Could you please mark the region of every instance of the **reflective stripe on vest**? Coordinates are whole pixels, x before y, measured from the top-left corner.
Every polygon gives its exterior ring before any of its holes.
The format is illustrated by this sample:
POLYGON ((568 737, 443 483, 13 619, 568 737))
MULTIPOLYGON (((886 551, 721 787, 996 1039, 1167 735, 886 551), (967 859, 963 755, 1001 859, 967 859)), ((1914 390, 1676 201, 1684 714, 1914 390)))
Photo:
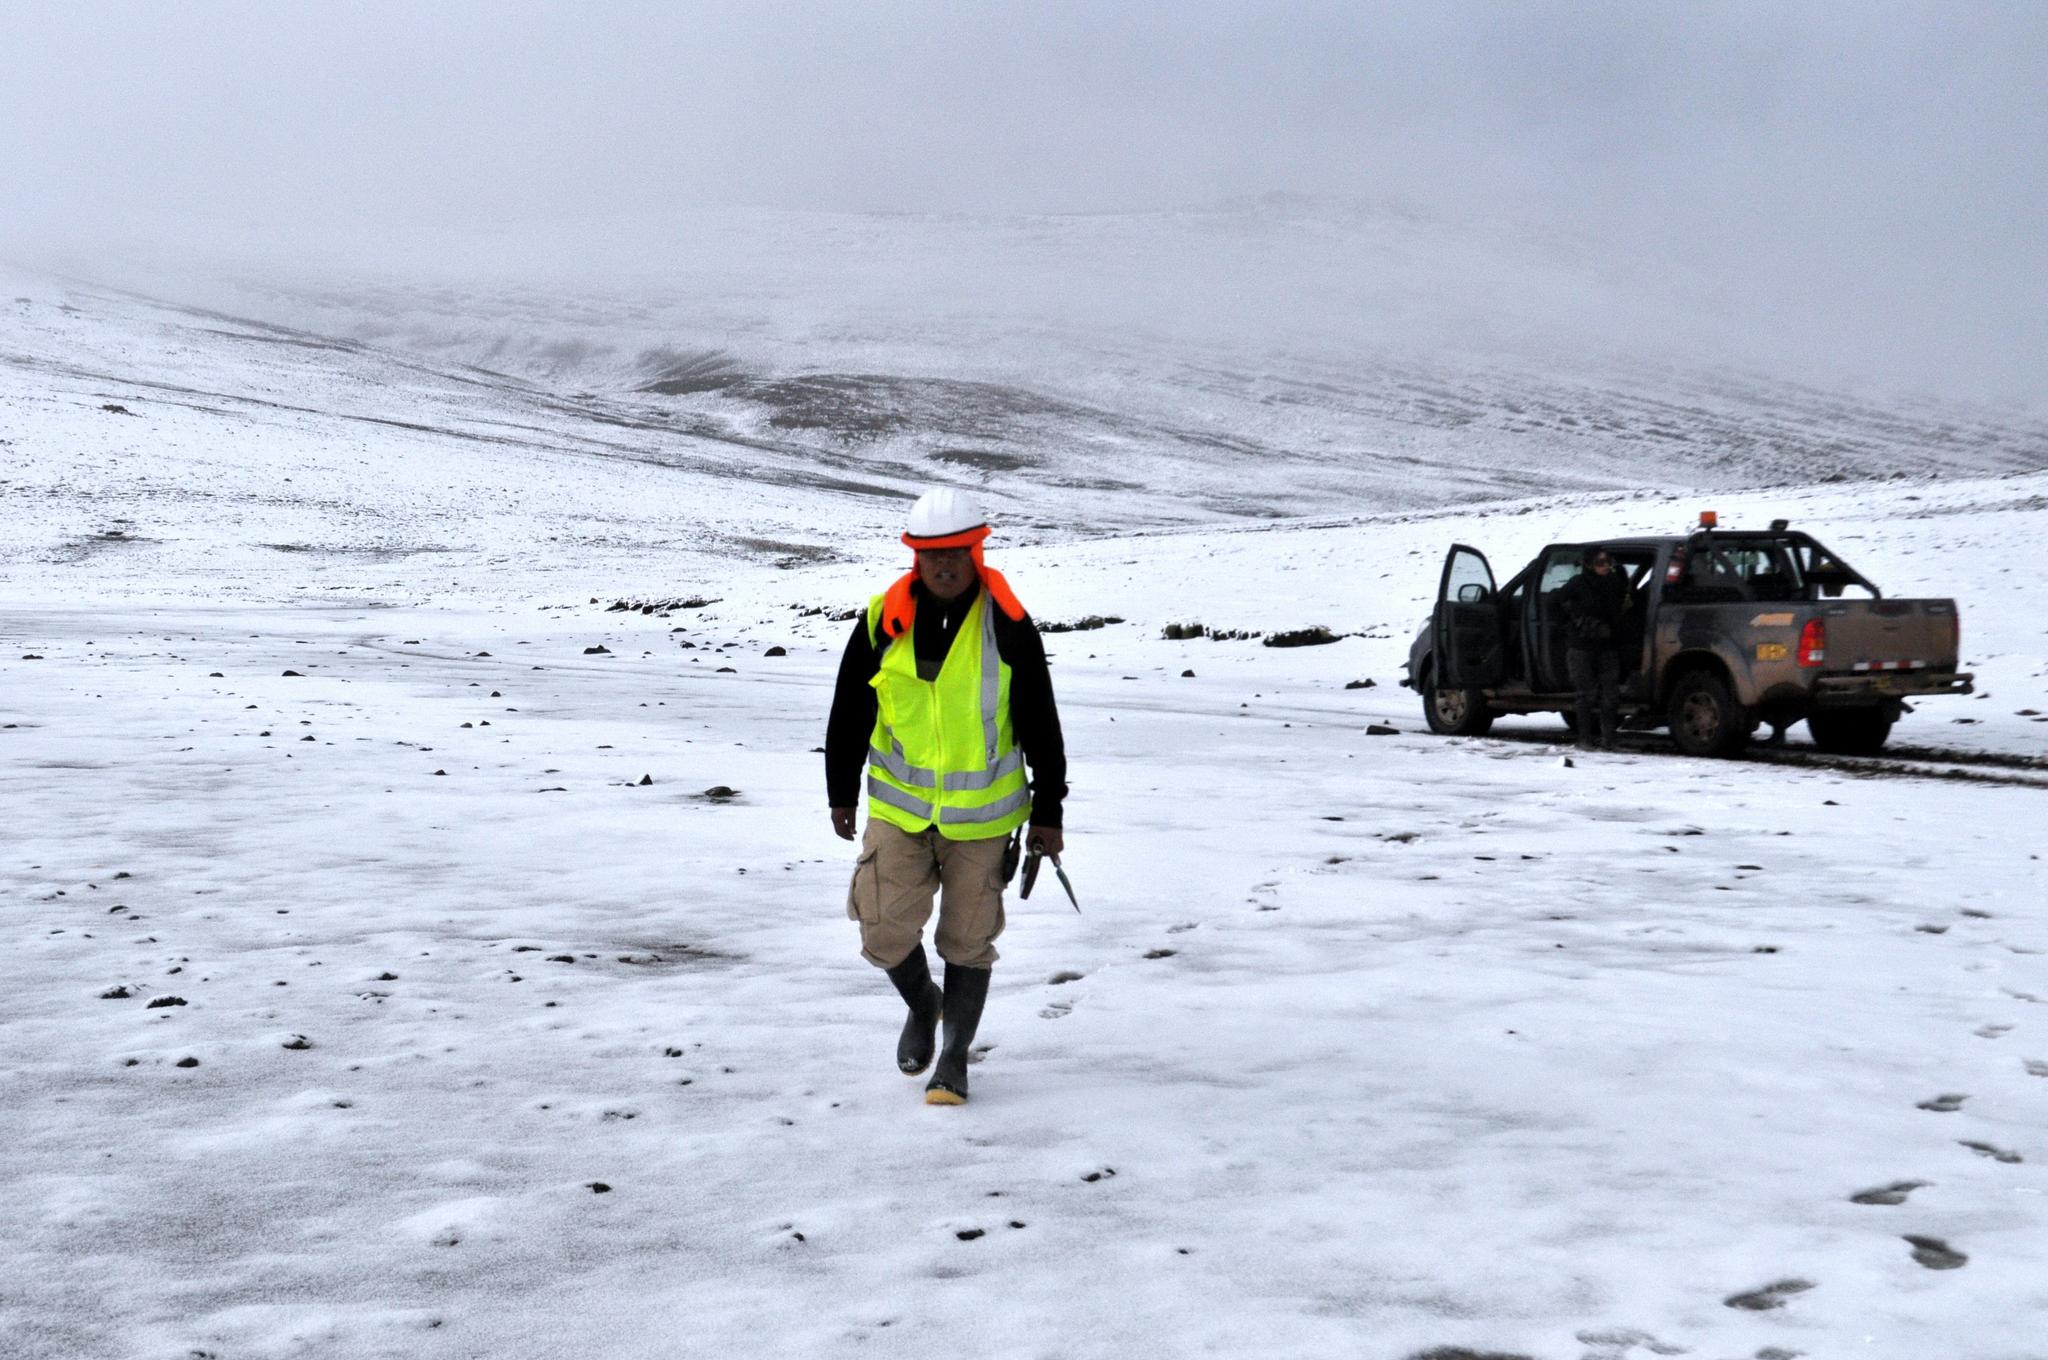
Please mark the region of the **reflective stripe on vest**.
POLYGON ((981 824, 1001 820, 1016 814, 1028 812, 1031 801, 1031 792, 1027 786, 994 803, 975 807, 941 806, 938 820, 941 825, 981 824))
MULTIPOLYGON (((1023 769, 1024 762, 1021 750, 1014 748, 988 768, 978 771, 948 773, 943 778, 943 788, 948 791, 973 791, 989 788, 1005 776, 1023 769)), ((916 782, 906 778, 905 782, 916 782)))
POLYGON ((871 799, 902 810, 920 819, 928 821, 932 819, 933 805, 870 775, 867 781, 867 790, 871 799))
POLYGON ((877 714, 868 752, 870 813, 914 834, 934 824, 966 840, 1004 835, 1027 820, 1031 802, 1023 754, 1013 743, 1001 750, 1009 727, 1004 694, 1005 669, 997 646, 993 602, 984 591, 969 608, 981 611, 955 639, 937 677, 928 681, 918 677, 914 645, 901 652, 880 627, 882 596, 871 602, 868 617, 871 640, 882 658, 873 682, 878 692, 877 714), (979 676, 972 678, 962 668, 979 666, 979 676))
MULTIPOLYGON (((901 743, 892 738, 890 751, 885 751, 871 744, 868 759, 870 764, 886 770, 904 784, 927 788, 936 787, 938 780, 936 772, 927 768, 910 765, 906 760, 901 743)), ((958 787, 951 782, 956 776, 948 775, 946 788, 958 787)))
POLYGON ((984 742, 984 757, 992 784, 996 776, 994 768, 997 762, 1000 667, 994 622, 996 607, 984 589, 978 604, 981 610, 982 636, 981 670, 982 674, 981 705, 984 742))

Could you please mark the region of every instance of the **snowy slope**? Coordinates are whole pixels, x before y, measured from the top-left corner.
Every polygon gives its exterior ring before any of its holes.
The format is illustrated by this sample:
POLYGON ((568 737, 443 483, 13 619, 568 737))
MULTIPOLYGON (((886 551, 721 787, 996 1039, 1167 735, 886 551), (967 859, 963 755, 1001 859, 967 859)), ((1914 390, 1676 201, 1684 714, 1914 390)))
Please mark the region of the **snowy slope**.
POLYGON ((992 554, 1045 622, 1113 613, 1124 623, 1049 637, 1074 766, 1068 861, 1085 913, 1044 889, 1011 907, 969 1107, 931 1110, 890 1064, 898 1008, 842 917, 848 858, 824 822, 819 740, 847 609, 904 565, 892 535, 915 464, 840 489, 790 449, 607 422, 624 402, 305 331, 251 327, 81 286, 12 306, 0 352, 0 801, 8 810, 0 893, 14 925, 0 1066, 0 1354, 28 1357, 907 1355, 1647 1356, 2041 1359, 2048 1304, 2048 880, 2040 862, 2048 679, 2048 474, 1961 463, 1944 476, 1670 496, 1690 470, 1659 462, 1637 484, 1460 507, 1413 479, 1404 498, 1311 520, 1157 527, 1166 498, 1076 497, 1121 518, 1090 537, 1002 517, 992 554), (1894 592, 1955 595, 1983 697, 1926 702, 1898 740, 2007 759, 1991 783, 1675 759, 1654 743, 1565 763, 1536 718, 1475 742, 1430 738, 1396 676, 1449 541, 1481 545, 1503 572, 1550 538, 1681 526, 1709 503, 1731 523, 1789 514, 1894 592), (1166 622, 1329 628, 1352 635, 1324 648, 1163 639, 1166 622), (709 603, 647 615, 607 605, 688 595, 709 603))
POLYGON ((1450 222, 1388 205, 1284 197, 1196 212, 1009 218, 773 213, 581 222, 444 244, 440 259, 319 268, 265 260, 225 279, 217 269, 134 267, 137 288, 435 364, 460 380, 513 373, 547 397, 521 403, 514 428, 629 445, 661 458, 904 488, 934 477, 986 486, 1016 520, 1073 530, 1453 504, 1561 489, 1738 487, 1929 472, 1986 474, 2038 468, 2048 454, 2048 421, 2039 409, 2004 409, 1845 385, 1805 336, 1765 340, 1723 312, 1712 281, 1630 268, 1581 242, 1531 235, 1512 223, 1450 222))

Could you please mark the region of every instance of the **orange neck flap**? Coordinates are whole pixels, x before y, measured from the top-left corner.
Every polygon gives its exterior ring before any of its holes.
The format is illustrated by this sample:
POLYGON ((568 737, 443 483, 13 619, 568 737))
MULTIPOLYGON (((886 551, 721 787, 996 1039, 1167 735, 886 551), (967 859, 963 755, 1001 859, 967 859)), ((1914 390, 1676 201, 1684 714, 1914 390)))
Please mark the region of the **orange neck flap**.
MULTIPOLYGON (((880 627, 883 635, 893 639, 909 632, 915 624, 916 598, 912 588, 919 578, 914 567, 891 585, 885 593, 880 627)), ((1022 621, 1026 616, 1026 610, 1002 574, 984 563, 980 543, 972 545, 975 564, 982 583, 994 603, 1013 621, 1022 621)))

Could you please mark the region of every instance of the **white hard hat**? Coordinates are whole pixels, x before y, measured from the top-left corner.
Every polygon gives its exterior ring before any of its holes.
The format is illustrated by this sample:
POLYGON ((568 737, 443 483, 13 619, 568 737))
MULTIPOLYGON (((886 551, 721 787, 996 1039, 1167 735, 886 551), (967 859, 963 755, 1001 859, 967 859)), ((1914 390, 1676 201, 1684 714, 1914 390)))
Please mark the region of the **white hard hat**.
POLYGON ((903 540, 910 546, 958 546, 987 536, 987 521, 975 499, 968 493, 951 488, 940 487, 926 492, 912 506, 903 540), (934 542, 950 539, 963 540, 960 544, 934 542))

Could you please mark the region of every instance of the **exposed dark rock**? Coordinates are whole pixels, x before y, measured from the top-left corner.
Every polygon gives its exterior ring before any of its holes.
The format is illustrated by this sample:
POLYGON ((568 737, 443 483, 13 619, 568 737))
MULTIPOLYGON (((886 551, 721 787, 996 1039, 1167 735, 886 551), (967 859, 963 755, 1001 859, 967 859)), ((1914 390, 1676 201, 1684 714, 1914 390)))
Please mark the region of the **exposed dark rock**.
POLYGON ((154 1009, 185 1006, 189 1004, 184 998, 172 995, 156 998, 147 1003, 147 1009, 154 1009))
POLYGON ((1124 619, 1117 616, 1090 615, 1073 621, 1053 621, 1039 622, 1037 626, 1041 633, 1060 633, 1097 630, 1110 625, 1124 623, 1124 619))
POLYGON ((1293 647, 1331 644, 1338 640, 1338 636, 1325 627, 1319 625, 1295 630, 1285 630, 1266 636, 1261 644, 1268 647, 1293 647))

